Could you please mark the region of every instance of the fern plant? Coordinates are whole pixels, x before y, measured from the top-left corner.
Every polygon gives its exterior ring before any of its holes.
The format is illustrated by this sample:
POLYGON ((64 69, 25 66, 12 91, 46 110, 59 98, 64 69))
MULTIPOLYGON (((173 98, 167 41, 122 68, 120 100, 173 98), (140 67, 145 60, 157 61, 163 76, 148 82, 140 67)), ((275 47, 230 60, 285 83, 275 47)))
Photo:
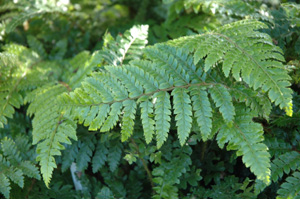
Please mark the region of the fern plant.
POLYGON ((194 116, 197 121, 203 141, 212 138, 217 132, 217 140, 220 147, 229 142, 227 149, 232 150, 237 150, 237 155, 243 155, 243 161, 259 179, 268 184, 270 176, 270 158, 266 145, 262 143, 263 139, 261 126, 252 122, 252 117, 257 116, 264 107, 266 113, 270 112, 270 102, 274 102, 291 115, 291 91, 288 87, 290 79, 282 63, 283 59, 280 49, 273 45, 270 38, 265 34, 256 31, 266 26, 258 21, 247 20, 228 25, 215 32, 203 35, 182 38, 162 45, 146 48, 145 53, 148 59, 140 61, 134 61, 121 67, 109 65, 105 66, 105 70, 94 74, 83 82, 81 87, 77 88, 69 94, 65 94, 60 97, 60 102, 62 106, 70 107, 75 119, 87 126, 91 130, 110 131, 121 118, 121 140, 125 141, 132 136, 137 103, 141 106, 141 116, 146 142, 150 143, 155 135, 158 149, 166 141, 170 127, 171 110, 173 106, 179 141, 183 147, 191 132, 194 111, 194 116), (240 92, 257 92, 257 96, 250 98, 254 104, 245 103, 248 99, 242 99, 229 92, 240 87, 240 92), (230 80, 237 83, 230 86, 225 82, 230 80), (148 116, 154 114, 153 118, 148 116), (171 105, 171 95, 173 100, 171 105))
POLYGON ((5 20, 2 24, 6 32, 0 33, 3 37, 0 55, 0 163, 0 192, 7 198, 140 198, 268 198, 297 198, 299 193, 297 181, 299 177, 299 130, 297 122, 299 115, 297 87, 298 52, 290 52, 290 48, 297 50, 298 34, 298 5, 288 3, 280 5, 243 0, 229 1, 193 1, 187 0, 158 2, 110 1, 98 5, 88 0, 79 4, 66 3, 65 7, 56 8, 61 1, 42 2, 33 0, 29 2, 4 3, 0 10, 5 20), (142 21, 150 25, 136 25, 121 34, 114 34, 127 27, 142 21), (104 17, 117 19, 127 12, 131 14, 120 22, 112 22, 104 17), (111 10, 124 10, 117 16, 112 16, 111 10), (292 32, 288 36, 281 28, 282 24, 292 32), (106 24, 111 26, 107 31, 97 29, 106 24), (102 41, 95 44, 99 39, 99 32, 104 33, 102 41), (96 21, 98 15, 103 21, 91 23, 91 19, 96 21), (62 33, 62 37, 52 36, 54 32, 62 33), (132 20, 127 25, 119 26, 126 20, 132 20), (10 39, 19 44, 7 43, 10 39), (18 11, 25 11, 18 16, 18 11), (277 16, 284 16, 282 21, 277 16))

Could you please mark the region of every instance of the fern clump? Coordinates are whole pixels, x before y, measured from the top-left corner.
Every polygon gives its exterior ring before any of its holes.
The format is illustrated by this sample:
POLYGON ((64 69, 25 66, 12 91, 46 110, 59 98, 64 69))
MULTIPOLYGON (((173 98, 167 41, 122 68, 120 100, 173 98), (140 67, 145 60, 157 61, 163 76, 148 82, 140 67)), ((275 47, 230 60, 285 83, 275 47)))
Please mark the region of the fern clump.
MULTIPOLYGON (((16 184, 23 189, 24 185, 24 177, 26 176, 31 178, 35 178, 39 180, 41 179, 38 168, 35 166, 34 162, 27 160, 23 157, 26 151, 20 151, 23 149, 16 145, 21 143, 20 142, 16 142, 10 138, 6 137, 1 139, 0 162, 1 173, 0 174, 0 192, 7 198, 9 198, 11 187, 11 182, 16 184)), ((20 139, 26 139, 21 137, 20 139)))
MULTIPOLYGON (((261 126, 252 122, 252 117, 260 115, 257 111, 247 107, 246 99, 239 101, 238 97, 234 100, 230 92, 230 87, 222 80, 218 76, 225 78, 234 78, 238 85, 246 89, 251 88, 258 91, 262 97, 268 96, 268 100, 285 109, 290 114, 291 91, 288 87, 290 79, 282 63, 283 59, 280 49, 273 45, 268 35, 258 32, 257 29, 266 28, 262 23, 251 20, 247 20, 228 25, 215 32, 202 35, 182 38, 163 45, 158 45, 144 49, 147 61, 134 61, 121 67, 110 65, 105 66, 105 71, 96 73, 84 81, 81 87, 77 88, 70 94, 64 94, 61 98, 66 107, 71 107, 78 121, 89 127, 90 130, 110 131, 121 118, 121 132, 122 141, 126 141, 133 133, 137 102, 141 108, 141 117, 147 143, 150 143, 154 135, 159 149, 167 139, 170 127, 171 115, 171 106, 174 111, 178 137, 182 147, 191 134, 193 109, 204 141, 212 137, 212 115, 213 111, 217 119, 220 112, 220 120, 215 120, 216 128, 220 129, 217 138, 219 144, 222 148, 229 141, 228 149, 238 149, 237 154, 242 155, 245 165, 250 168, 255 175, 266 183, 270 183, 270 159, 267 147, 263 143, 261 126), (154 114, 154 118, 147 118, 149 114, 154 114), (209 121, 205 124, 202 119, 209 121), (240 39, 242 34, 244 39, 240 39)), ((268 101, 263 103, 259 95, 253 98, 260 108, 270 107, 268 101)))
POLYGON ((100 2, 88 0, 82 2, 22 0, 11 2, 4 0, 0 7, 0 49, 0 195, 6 198, 158 198, 267 198, 297 198, 299 194, 299 123, 299 61, 300 57, 299 20, 300 7, 294 3, 284 3, 237 0, 197 0, 110 1, 100 2))

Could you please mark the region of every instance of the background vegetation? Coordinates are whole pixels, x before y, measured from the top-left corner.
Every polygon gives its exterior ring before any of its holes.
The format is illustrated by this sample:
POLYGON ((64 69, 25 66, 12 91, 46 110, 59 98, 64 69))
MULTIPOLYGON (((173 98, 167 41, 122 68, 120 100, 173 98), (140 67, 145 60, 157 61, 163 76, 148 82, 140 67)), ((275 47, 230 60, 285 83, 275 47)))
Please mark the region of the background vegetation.
POLYGON ((215 199, 242 198, 300 198, 300 69, 300 5, 293 1, 255 0, 46 0, 0 0, 0 198, 131 198, 211 198, 215 199), (271 80, 257 71, 256 64, 265 66, 271 80), (244 132, 245 138, 238 137, 237 128, 244 132), (252 60, 244 59, 245 55, 252 55, 252 60), (230 50, 240 46, 242 51, 230 50), (236 46, 229 46, 230 41, 235 42, 236 46))

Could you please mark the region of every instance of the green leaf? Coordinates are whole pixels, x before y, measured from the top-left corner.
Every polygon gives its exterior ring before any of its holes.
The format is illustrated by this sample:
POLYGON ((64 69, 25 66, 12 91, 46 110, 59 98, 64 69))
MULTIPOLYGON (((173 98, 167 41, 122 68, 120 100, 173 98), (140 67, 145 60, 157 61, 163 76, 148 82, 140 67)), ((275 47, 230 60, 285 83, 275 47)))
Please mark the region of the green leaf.
POLYGON ((107 160, 107 156, 109 151, 108 150, 104 143, 98 141, 96 148, 95 155, 93 156, 92 163, 93 173, 95 173, 101 169, 104 165, 107 160))
POLYGON ((212 110, 210 102, 208 96, 207 91, 204 90, 199 87, 195 86, 190 88, 192 97, 193 105, 193 109, 195 112, 195 116, 197 120, 198 125, 200 128, 201 133, 203 141, 206 141, 211 133, 212 125, 212 110))
POLYGON ((154 99, 156 99, 155 106, 155 114, 156 128, 156 132, 157 148, 160 148, 167 138, 170 126, 170 122, 171 118, 170 119, 171 111, 170 96, 167 92, 161 91, 154 95, 154 99))
POLYGON ((108 158, 108 164, 111 172, 114 172, 117 168, 118 164, 119 165, 122 153, 122 144, 118 141, 114 141, 110 147, 109 148, 108 155, 107 160, 108 158))
POLYGON ((278 193, 278 199, 293 198, 298 198, 298 197, 300 193, 300 186, 298 182, 299 182, 300 178, 300 172, 298 171, 297 171, 293 173, 293 175, 286 178, 286 182, 283 183, 280 187, 280 188, 277 193, 278 193))
POLYGON ((146 100, 140 103, 141 111, 141 116, 144 133, 145 139, 147 144, 149 144, 152 140, 154 133, 154 127, 155 121, 151 118, 154 118, 150 115, 153 115, 153 105, 148 99, 144 99, 146 100))
POLYGON ((183 146, 191 131, 192 123, 192 110, 191 101, 189 95, 188 96, 187 91, 182 88, 175 88, 172 92, 174 108, 174 113, 176 114, 175 118, 176 122, 176 126, 178 127, 178 135, 181 146, 183 146))
POLYGON ((133 133, 134 123, 136 108, 136 102, 133 100, 127 100, 123 102, 124 109, 123 110, 124 114, 123 115, 121 127, 121 138, 122 142, 126 141, 133 133))
POLYGON ((76 163, 77 171, 83 171, 88 168, 88 163, 91 162, 91 158, 93 154, 94 148, 95 150, 95 145, 94 136, 85 136, 82 140, 78 141, 78 149, 79 147, 78 153, 76 159, 76 163))
POLYGON ((104 122, 103 126, 101 127, 100 132, 106 132, 113 128, 116 124, 119 118, 119 116, 121 113, 120 108, 121 110, 122 104, 123 103, 117 102, 116 102, 111 105, 111 110, 108 117, 107 118, 104 122))
POLYGON ((10 185, 9 179, 2 173, 0 173, 0 192, 7 198, 9 198, 11 188, 10 185))
POLYGON ((230 94, 226 88, 222 85, 218 84, 209 89, 210 94, 216 105, 216 107, 218 107, 226 123, 230 125, 233 121, 235 114, 235 109, 232 102, 232 98, 230 94))
POLYGON ((270 155, 268 152, 268 148, 263 142, 263 130, 261 125, 252 121, 253 113, 246 109, 244 109, 240 106, 237 113, 236 117, 231 127, 225 124, 221 126, 219 132, 217 136, 217 140, 220 147, 223 147, 226 142, 230 142, 226 149, 230 150, 237 150, 237 156, 243 155, 242 159, 246 167, 250 167, 250 169, 257 177, 257 179, 261 180, 266 184, 270 184, 270 173, 271 175, 270 166, 270 155))

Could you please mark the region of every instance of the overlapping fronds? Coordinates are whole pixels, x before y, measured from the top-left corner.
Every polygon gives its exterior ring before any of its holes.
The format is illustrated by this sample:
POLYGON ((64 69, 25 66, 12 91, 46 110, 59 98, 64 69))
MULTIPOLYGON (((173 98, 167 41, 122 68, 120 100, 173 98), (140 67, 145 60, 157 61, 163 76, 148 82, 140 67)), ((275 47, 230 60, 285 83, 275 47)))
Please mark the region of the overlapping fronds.
POLYGON ((169 161, 162 162, 160 166, 155 168, 152 172, 153 176, 154 176, 153 180, 156 184, 156 186, 152 189, 154 189, 156 193, 153 197, 153 198, 157 199, 162 198, 161 195, 163 198, 167 198, 174 199, 178 198, 178 188, 174 185, 180 183, 180 177, 189 170, 190 170, 191 160, 190 156, 191 154, 191 148, 187 146, 184 147, 180 149, 175 149, 173 152, 173 158, 169 161))
POLYGON ((26 153, 26 151, 21 151, 19 150, 16 142, 10 138, 5 137, 1 140, 0 157, 0 192, 8 199, 10 195, 11 186, 11 182, 12 182, 23 188, 24 184, 24 177, 26 176, 31 178, 35 178, 40 180, 40 175, 37 167, 30 161, 22 158, 22 153, 26 153))
POLYGON ((283 64, 284 60, 281 49, 273 44, 271 38, 266 34, 256 31, 258 29, 267 28, 265 24, 252 20, 244 20, 226 25, 216 31, 207 34, 185 37, 170 42, 172 45, 185 48, 189 52, 194 53, 194 64, 196 65, 200 60, 204 59, 205 65, 204 70, 207 71, 214 68, 218 63, 222 63, 222 69, 225 76, 227 77, 231 74, 237 81, 242 81, 246 83, 255 90, 260 89, 268 93, 269 99, 277 105, 286 110, 288 115, 292 115, 291 107, 292 93, 291 89, 287 88, 290 84, 289 82, 290 78, 283 64))
POLYGON ((267 184, 270 183, 270 173, 271 175, 270 166, 270 154, 268 153, 268 149, 266 145, 262 143, 263 139, 263 130, 261 125, 253 122, 252 119, 253 116, 249 110, 239 107, 237 114, 233 123, 232 128, 227 125, 223 125, 219 128, 219 132, 217 136, 217 140, 220 147, 223 147, 225 143, 229 143, 226 149, 233 150, 237 150, 237 154, 238 156, 242 155, 244 157, 242 159, 246 166, 256 175, 258 179, 263 181, 267 184))
POLYGON ((295 171, 300 165, 300 155, 298 152, 292 151, 291 152, 287 152, 281 155, 277 158, 273 160, 271 165, 272 175, 272 180, 275 182, 280 178, 282 177, 284 173, 288 174, 292 171, 295 171))
POLYGON ((130 30, 125 31, 123 35, 121 37, 119 34, 115 40, 108 32, 104 37, 104 46, 100 53, 106 63, 108 64, 118 66, 116 65, 121 65, 125 62, 129 60, 140 59, 140 58, 142 54, 142 49, 145 48, 146 44, 148 43, 147 39, 148 35, 148 25, 141 25, 137 26, 133 26, 130 30))
POLYGON ((23 97, 19 91, 45 81, 45 77, 37 76, 32 76, 32 72, 31 70, 34 64, 37 64, 40 60, 39 56, 35 53, 28 49, 24 47, 19 45, 12 44, 3 47, 5 51, 0 54, 0 117, 0 127, 7 123, 7 118, 12 118, 15 108, 19 108, 23 103, 23 97), (29 81, 27 81, 27 77, 31 77, 29 81))
POLYGON ((294 172, 292 176, 287 177, 286 182, 283 183, 277 193, 278 193, 277 199, 284 199, 288 198, 299 199, 300 197, 300 186, 299 182, 300 178, 300 173, 298 170, 294 172))
POLYGON ((290 78, 282 63, 283 59, 280 49, 273 45, 270 37, 263 33, 258 32, 257 29, 266 27, 261 23, 250 19, 225 26, 214 32, 206 34, 181 38, 168 43, 146 48, 145 53, 147 60, 135 60, 124 66, 106 65, 104 71, 94 73, 83 82, 81 86, 69 94, 65 94, 60 97, 60 103, 72 108, 73 117, 92 130, 109 131, 119 124, 121 128, 121 135, 122 141, 126 141, 133 133, 137 107, 141 107, 141 117, 146 142, 150 143, 155 136, 158 149, 162 146, 169 134, 172 108, 174 112, 178 136, 181 145, 184 145, 191 132, 193 117, 197 121, 203 141, 212 137, 212 125, 213 112, 220 112, 220 121, 213 133, 217 133, 218 144, 222 147, 229 142, 228 149, 237 150, 237 155, 243 155, 243 161, 260 180, 267 184, 270 182, 270 157, 267 147, 263 142, 262 127, 252 121, 252 117, 262 115, 267 118, 271 108, 270 101, 286 110, 289 116, 291 112, 291 89, 287 88, 291 83, 287 82, 290 78), (225 83, 231 78, 232 84, 225 83))
POLYGON ((65 148, 62 144, 71 144, 70 138, 77 140, 76 131, 76 123, 70 119, 67 113, 62 112, 57 101, 57 96, 67 91, 67 88, 60 84, 54 85, 46 85, 35 90, 26 96, 25 102, 31 102, 28 108, 27 114, 31 115, 35 114, 32 121, 33 131, 32 133, 33 137, 33 144, 37 144, 37 159, 41 167, 41 172, 46 185, 48 188, 52 173, 54 168, 56 168, 56 164, 54 156, 61 155, 61 151, 65 148), (48 107, 47 110, 43 109, 44 107, 48 107))

